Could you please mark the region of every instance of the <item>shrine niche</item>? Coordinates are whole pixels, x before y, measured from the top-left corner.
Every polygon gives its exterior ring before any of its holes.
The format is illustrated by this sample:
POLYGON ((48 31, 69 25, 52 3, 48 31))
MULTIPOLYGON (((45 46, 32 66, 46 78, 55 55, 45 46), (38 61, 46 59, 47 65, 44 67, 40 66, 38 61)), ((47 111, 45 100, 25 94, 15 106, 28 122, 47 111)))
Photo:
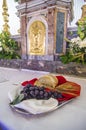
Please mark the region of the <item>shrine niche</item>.
POLYGON ((56 1, 58 0, 50 0, 52 1, 46 0, 47 1, 39 0, 31 0, 23 1, 25 0, 19 2, 19 4, 17 7, 18 12, 19 12, 21 27, 21 39, 22 55, 22 59, 27 59, 46 60, 51 60, 51 61, 55 60, 58 55, 60 55, 66 52, 66 43, 64 39, 66 37, 67 31, 67 22, 69 18, 71 2, 68 2, 68 0, 62 1, 63 0, 56 1))
POLYGON ((34 55, 44 55, 45 53, 45 38, 46 34, 45 36, 46 30, 45 25, 40 21, 36 21, 34 22, 30 25, 30 27, 28 33, 29 47, 29 54, 34 55))

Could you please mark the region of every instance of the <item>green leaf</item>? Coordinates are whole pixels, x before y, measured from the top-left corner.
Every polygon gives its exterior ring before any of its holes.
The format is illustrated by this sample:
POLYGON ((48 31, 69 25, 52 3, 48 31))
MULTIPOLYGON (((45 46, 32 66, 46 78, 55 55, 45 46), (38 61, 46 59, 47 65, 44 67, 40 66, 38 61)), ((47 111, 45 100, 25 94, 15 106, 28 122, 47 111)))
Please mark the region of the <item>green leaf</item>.
POLYGON ((17 96, 10 104, 10 105, 14 105, 20 103, 24 98, 24 94, 21 94, 17 96))
POLYGON ((12 39, 8 33, 7 32, 3 32, 3 30, 1 34, 0 32, 0 43, 2 48, 2 52, 1 50, 0 53, 3 55, 1 57, 4 59, 20 59, 21 58, 19 54, 20 49, 17 42, 13 39, 12 39), (9 54, 9 58, 8 56, 9 54))
POLYGON ((84 33, 82 31, 80 34, 80 37, 83 41, 84 35, 84 33))

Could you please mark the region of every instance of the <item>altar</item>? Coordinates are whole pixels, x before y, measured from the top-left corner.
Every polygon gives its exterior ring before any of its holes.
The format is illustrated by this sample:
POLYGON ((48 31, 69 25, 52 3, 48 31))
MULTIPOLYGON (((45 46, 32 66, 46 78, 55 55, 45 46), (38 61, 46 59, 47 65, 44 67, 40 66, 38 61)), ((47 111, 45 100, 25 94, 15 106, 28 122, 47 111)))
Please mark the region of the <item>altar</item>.
POLYGON ((60 1, 54 0, 44 0, 46 1, 40 0, 30 0, 24 1, 26 0, 21 0, 19 3, 19 5, 17 7, 18 14, 20 18, 20 25, 21 45, 22 59, 35 60, 41 60, 53 61, 57 59, 58 55, 64 54, 66 51, 66 43, 64 39, 65 38, 67 34, 67 30, 68 22, 71 16, 72 10, 72 5, 71 1, 65 0, 58 0, 60 1))

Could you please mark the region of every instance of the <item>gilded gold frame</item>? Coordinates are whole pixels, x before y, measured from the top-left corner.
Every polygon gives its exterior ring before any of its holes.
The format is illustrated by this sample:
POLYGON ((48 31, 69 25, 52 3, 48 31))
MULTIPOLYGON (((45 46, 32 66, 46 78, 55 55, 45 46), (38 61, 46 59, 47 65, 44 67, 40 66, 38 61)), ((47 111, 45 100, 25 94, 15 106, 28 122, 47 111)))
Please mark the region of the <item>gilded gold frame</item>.
POLYGON ((36 21, 34 21, 30 26, 28 34, 29 40, 29 54, 34 55, 44 55, 45 53, 45 44, 46 32, 46 28, 44 23, 38 20, 36 21))

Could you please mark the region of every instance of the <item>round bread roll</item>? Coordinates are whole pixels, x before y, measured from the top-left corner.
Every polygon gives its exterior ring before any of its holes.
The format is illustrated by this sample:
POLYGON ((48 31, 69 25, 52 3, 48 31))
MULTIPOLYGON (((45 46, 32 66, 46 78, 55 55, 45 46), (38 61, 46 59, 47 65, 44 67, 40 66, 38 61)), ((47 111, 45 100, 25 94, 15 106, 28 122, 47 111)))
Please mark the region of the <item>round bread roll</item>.
POLYGON ((34 85, 36 85, 40 87, 43 86, 50 89, 55 89, 55 88, 58 84, 58 78, 57 80, 56 76, 49 74, 47 75, 45 75, 41 77, 36 81, 34 85))

